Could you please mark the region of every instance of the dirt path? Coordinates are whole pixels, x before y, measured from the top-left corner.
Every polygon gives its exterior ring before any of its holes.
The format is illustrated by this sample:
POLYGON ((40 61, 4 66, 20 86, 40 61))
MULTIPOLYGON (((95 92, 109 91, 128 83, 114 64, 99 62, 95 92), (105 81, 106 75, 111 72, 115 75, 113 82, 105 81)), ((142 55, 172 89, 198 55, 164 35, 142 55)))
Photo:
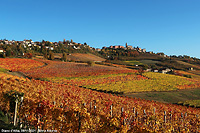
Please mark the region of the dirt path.
POLYGON ((11 75, 20 77, 32 79, 24 74, 25 73, 19 72, 8 72, 10 71, 6 72, 6 73, 11 75))

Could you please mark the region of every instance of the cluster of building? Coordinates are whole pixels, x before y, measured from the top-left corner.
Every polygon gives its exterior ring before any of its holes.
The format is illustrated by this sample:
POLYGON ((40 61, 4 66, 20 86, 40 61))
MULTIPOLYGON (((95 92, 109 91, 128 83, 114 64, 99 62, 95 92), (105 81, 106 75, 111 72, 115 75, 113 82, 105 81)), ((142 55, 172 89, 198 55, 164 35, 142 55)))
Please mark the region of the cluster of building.
POLYGON ((44 47, 47 49, 52 50, 54 50, 54 48, 59 47, 60 42, 62 44, 66 43, 64 44, 71 46, 75 49, 80 49, 80 46, 83 45, 84 45, 84 44, 72 42, 61 42, 63 41, 55 42, 44 41, 42 42, 35 42, 30 39, 31 40, 26 40, 26 39, 22 41, 8 40, 3 39, 5 40, 0 40, 0 45, 6 44, 7 45, 17 44, 17 45, 19 44, 23 46, 25 48, 29 47, 27 48, 32 49, 30 48, 34 46, 34 47, 38 46, 39 48, 44 47))
POLYGON ((158 69, 160 70, 156 69, 148 69, 145 71, 150 72, 157 72, 165 74, 171 71, 174 71, 171 69, 168 68, 164 69, 158 69))
MULTIPOLYGON (((14 44, 18 44, 16 45, 20 44, 25 48, 29 48, 31 50, 33 46, 35 47, 37 46, 38 48, 45 47, 46 49, 53 50, 57 47, 59 47, 60 42, 62 44, 66 44, 64 45, 70 46, 74 49, 81 49, 81 46, 87 47, 91 49, 91 50, 100 51, 103 49, 109 48, 114 49, 122 49, 126 50, 128 49, 133 50, 137 50, 135 51, 146 53, 146 49, 142 49, 138 47, 135 47, 127 45, 127 42, 125 47, 120 45, 111 46, 107 47, 103 47, 102 49, 98 48, 94 48, 89 46, 85 43, 84 44, 73 42, 73 40, 69 41, 65 41, 65 38, 64 41, 54 42, 47 41, 37 42, 32 41, 31 39, 29 40, 26 39, 22 41, 9 40, 3 39, 5 40, 0 40, 0 45, 3 44, 11 45, 14 44)), ((0 49, 0 52, 4 52, 6 51, 1 51, 4 49, 0 49)))
POLYGON ((113 49, 122 49, 127 50, 128 49, 133 50, 137 50, 135 51, 146 53, 146 49, 138 48, 140 47, 135 47, 128 45, 127 46, 127 42, 125 47, 120 45, 118 45, 112 46, 112 45, 108 47, 102 47, 102 49, 110 48, 113 49))

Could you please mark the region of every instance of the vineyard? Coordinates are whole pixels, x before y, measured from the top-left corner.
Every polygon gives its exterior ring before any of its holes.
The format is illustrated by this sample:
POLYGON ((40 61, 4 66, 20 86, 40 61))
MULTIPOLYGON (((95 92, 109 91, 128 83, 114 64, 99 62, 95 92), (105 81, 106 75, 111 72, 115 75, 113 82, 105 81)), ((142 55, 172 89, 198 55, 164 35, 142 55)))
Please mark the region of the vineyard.
POLYGON ((173 75, 169 75, 158 73, 153 73, 149 72, 139 76, 137 72, 128 72, 128 74, 125 70, 124 73, 120 73, 118 70, 118 74, 114 73, 111 75, 109 74, 105 75, 89 76, 85 77, 67 78, 63 77, 49 78, 48 79, 54 82, 65 84, 68 84, 80 86, 87 88, 98 90, 102 90, 115 92, 130 93, 136 92, 157 91, 169 91, 181 89, 196 88, 200 87, 200 83, 198 80, 190 79, 183 77, 173 75))
POLYGON ((97 92, 81 88, 75 86, 59 84, 50 82, 35 80, 24 79, 4 74, 0 74, 1 97, 1 101, 0 105, 2 110, 7 111, 12 111, 9 107, 10 103, 8 102, 10 97, 6 97, 3 95, 13 96, 24 94, 24 97, 22 103, 19 96, 18 121, 22 127, 31 127, 37 129, 49 129, 67 132, 77 131, 96 132, 100 132, 105 131, 109 132, 120 131, 122 132, 127 131, 133 132, 137 131, 154 132, 152 131, 161 132, 175 131, 174 132, 188 131, 195 132, 199 130, 200 113, 200 109, 189 108, 176 105, 159 103, 152 101, 147 101, 139 99, 135 99, 124 97, 114 96, 114 95, 97 92))
POLYGON ((96 65, 92 67, 89 66, 85 63, 64 62, 56 61, 51 61, 39 60, 41 61, 49 65, 47 65, 47 66, 25 71, 22 71, 28 76, 34 78, 43 78, 62 77, 69 78, 76 77, 80 77, 93 76, 110 74, 130 72, 134 72, 136 71, 121 68, 104 66, 98 65, 96 65))
POLYGON ((141 76, 137 71, 126 69, 96 65, 91 67, 80 63, 70 63, 51 61, 18 59, 20 60, 12 63, 14 65, 5 65, 6 61, 2 60, 1 67, 13 71, 21 71, 33 79, 29 79, 10 75, 0 72, 0 110, 11 113, 10 114, 9 118, 12 123, 22 129, 49 130, 54 130, 60 132, 200 132, 200 111, 198 108, 194 108, 139 99, 126 97, 94 91, 85 88, 105 89, 108 90, 125 92, 154 91, 158 91, 178 89, 184 89, 188 87, 198 87, 198 81, 196 80, 178 76, 170 75, 165 75, 157 73, 143 73, 141 76), (37 80, 37 78, 44 78, 50 81, 45 81, 37 80), (21 66, 20 61, 26 62, 21 66), (26 67, 26 66, 30 61, 31 65, 26 67))
POLYGON ((29 59, 25 59, 11 58, 0 58, 0 67, 3 68, 13 71, 23 71, 30 70, 30 69, 39 67, 44 65, 44 63, 37 61, 29 59))

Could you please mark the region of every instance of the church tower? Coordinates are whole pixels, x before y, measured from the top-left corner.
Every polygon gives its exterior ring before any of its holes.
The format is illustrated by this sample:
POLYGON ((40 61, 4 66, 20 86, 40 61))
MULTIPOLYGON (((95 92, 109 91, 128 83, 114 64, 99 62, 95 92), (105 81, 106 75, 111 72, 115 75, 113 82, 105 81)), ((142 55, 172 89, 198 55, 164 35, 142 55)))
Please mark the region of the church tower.
POLYGON ((126 48, 128 48, 127 42, 126 44, 126 48))

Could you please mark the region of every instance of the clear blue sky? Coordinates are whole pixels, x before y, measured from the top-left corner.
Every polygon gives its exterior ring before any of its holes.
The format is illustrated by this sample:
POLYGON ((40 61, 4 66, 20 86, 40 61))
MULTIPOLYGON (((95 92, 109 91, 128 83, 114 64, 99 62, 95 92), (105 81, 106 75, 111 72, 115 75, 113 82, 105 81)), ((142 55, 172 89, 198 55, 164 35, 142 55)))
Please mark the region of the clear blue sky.
POLYGON ((31 39, 35 41, 49 40, 50 41, 62 41, 65 37, 66 41, 72 39, 76 42, 84 43, 85 42, 91 46, 96 48, 100 48, 104 46, 117 45, 125 45, 126 41, 130 45, 145 48, 149 51, 159 52, 163 52, 168 55, 188 55, 194 57, 200 58, 200 0, 1 0, 0 3, 1 6, 0 11, 0 39, 17 40, 31 39))

